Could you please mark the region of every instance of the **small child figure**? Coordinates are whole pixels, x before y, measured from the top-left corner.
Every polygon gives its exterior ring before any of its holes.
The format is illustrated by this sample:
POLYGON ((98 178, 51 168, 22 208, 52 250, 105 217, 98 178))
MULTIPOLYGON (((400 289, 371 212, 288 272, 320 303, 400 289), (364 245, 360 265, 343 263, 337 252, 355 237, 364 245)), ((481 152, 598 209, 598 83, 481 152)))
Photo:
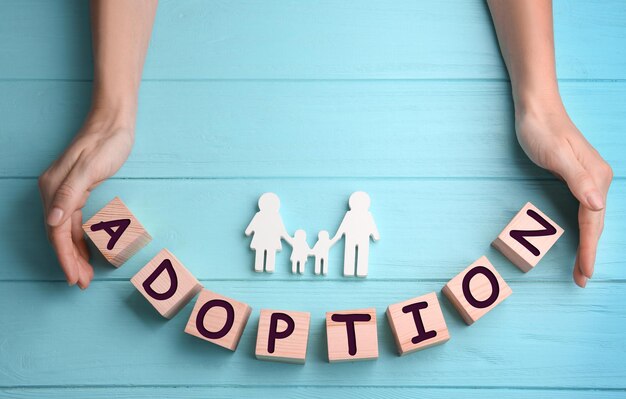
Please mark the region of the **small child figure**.
POLYGON ((304 273, 305 266, 307 261, 307 259, 311 250, 306 240, 306 232, 303 230, 297 230, 294 235, 292 246, 292 253, 290 259, 292 262, 292 273, 304 273))
POLYGON ((311 255, 315 256, 315 269, 314 271, 316 275, 322 274, 325 275, 327 274, 328 265, 328 256, 330 248, 334 245, 335 241, 331 240, 327 231, 323 230, 318 233, 318 240, 311 251, 311 255))

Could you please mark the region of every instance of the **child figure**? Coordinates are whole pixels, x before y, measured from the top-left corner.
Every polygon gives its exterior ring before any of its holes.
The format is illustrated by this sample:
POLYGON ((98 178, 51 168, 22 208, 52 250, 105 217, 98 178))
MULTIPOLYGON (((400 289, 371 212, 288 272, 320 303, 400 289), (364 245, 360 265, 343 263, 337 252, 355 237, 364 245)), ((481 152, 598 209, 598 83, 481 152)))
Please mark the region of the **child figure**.
POLYGON ((292 262, 292 273, 304 273, 305 266, 307 261, 307 259, 311 250, 306 240, 306 232, 303 230, 297 230, 294 235, 292 246, 292 253, 290 259, 292 262))
POLYGON ((315 256, 315 269, 314 271, 316 275, 322 274, 325 275, 327 274, 327 267, 329 250, 335 242, 329 238, 329 232, 323 230, 318 233, 318 240, 311 251, 311 255, 315 256))

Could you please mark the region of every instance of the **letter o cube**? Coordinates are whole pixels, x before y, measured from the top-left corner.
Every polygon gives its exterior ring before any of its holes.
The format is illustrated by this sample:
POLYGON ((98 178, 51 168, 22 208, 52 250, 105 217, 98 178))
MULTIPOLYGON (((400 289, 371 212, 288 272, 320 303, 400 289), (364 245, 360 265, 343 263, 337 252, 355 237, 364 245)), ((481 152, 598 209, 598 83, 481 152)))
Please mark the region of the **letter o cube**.
POLYGON ((468 325, 472 324, 490 311, 505 299, 512 294, 512 290, 484 255, 463 271, 452 279, 443 287, 442 292, 450 301, 468 325))
POLYGON ((202 289, 202 285, 196 279, 171 252, 164 248, 136 274, 131 278, 131 282, 136 288, 152 305, 161 315, 169 319, 175 315, 202 289))
POLYGON ((246 304, 210 291, 203 289, 199 295, 184 331, 189 334, 231 350, 235 351, 237 347, 252 310, 251 307, 246 304))

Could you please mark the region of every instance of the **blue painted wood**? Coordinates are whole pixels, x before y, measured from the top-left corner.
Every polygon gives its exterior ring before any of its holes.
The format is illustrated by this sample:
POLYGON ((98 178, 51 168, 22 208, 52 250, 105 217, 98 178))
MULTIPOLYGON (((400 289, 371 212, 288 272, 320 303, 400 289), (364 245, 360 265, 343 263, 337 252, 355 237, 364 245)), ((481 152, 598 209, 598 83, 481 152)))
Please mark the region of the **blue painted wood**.
POLYGON ((562 94, 573 120, 614 167, 617 179, 610 192, 607 220, 594 277, 585 291, 572 286, 570 274, 576 246, 576 205, 563 185, 532 165, 518 148, 513 135, 510 93, 486 6, 482 1, 395 2, 353 1, 161 1, 142 86, 137 143, 132 156, 116 177, 96 190, 85 210, 89 216, 115 195, 121 195, 156 239, 121 269, 113 269, 96 256, 96 280, 86 293, 66 287, 44 235, 35 178, 71 139, 87 110, 92 76, 87 2, 81 1, 6 1, 0 2, 0 251, 0 397, 327 397, 625 398, 626 252, 625 128, 626 6, 623 1, 555 2, 556 49, 562 94), (279 192, 288 229, 305 228, 311 237, 319 228, 336 229, 350 191, 368 189, 383 239, 372 248, 372 272, 366 281, 341 278, 339 270, 341 246, 332 253, 331 274, 325 279, 289 275, 285 251, 274 276, 256 276, 243 232, 260 192, 279 192), (439 288, 450 278, 481 254, 487 254, 515 292, 496 310, 471 327, 465 326, 446 300, 441 298, 453 339, 444 345, 398 359, 383 313, 386 305, 439 288), (163 246, 170 248, 207 287, 250 303, 255 310, 238 351, 233 354, 182 333, 190 306, 170 322, 160 319, 127 280, 163 246), (487 245, 526 200, 530 200, 565 227, 566 233, 534 271, 524 275, 487 245), (261 307, 309 310, 314 315, 308 362, 304 367, 256 361, 253 356, 256 322, 261 307), (381 358, 375 362, 330 365, 325 361, 324 311, 375 305, 378 309, 381 358))
POLYGON ((422 398, 431 399, 447 399, 454 397, 473 399, 499 399, 503 398, 514 399, 530 398, 539 399, 615 399, 624 397, 625 393, 621 390, 558 390, 536 389, 520 389, 440 388, 388 387, 275 387, 267 388, 239 386, 233 387, 186 387, 133 387, 113 388, 109 387, 43 388, 18 388, 0 389, 0 398, 18 399, 23 398, 49 398, 82 399, 87 397, 95 399, 106 398, 133 398, 168 399, 172 398, 189 399, 221 398, 226 399, 246 397, 259 399, 280 397, 300 399, 316 399, 321 397, 369 399, 385 399, 389 398, 406 399, 422 398))
POLYGON ((623 327, 626 320, 626 285, 622 283, 591 284, 584 291, 569 283, 512 282, 512 296, 471 327, 466 326, 447 300, 439 294, 451 338, 446 344, 399 358, 384 313, 387 305, 428 292, 439 291, 443 282, 366 282, 348 285, 345 281, 325 282, 275 282, 248 280, 232 282, 205 282, 207 288, 250 304, 254 310, 235 353, 182 333, 192 306, 187 307, 171 320, 162 319, 128 281, 97 282, 85 292, 68 288, 64 283, 0 282, 0 313, 3 317, 0 333, 2 352, 0 359, 0 385, 94 385, 101 384, 176 385, 197 384, 273 386, 355 386, 457 386, 587 388, 622 388, 626 371, 623 327), (305 310, 312 314, 306 365, 298 366, 255 360, 254 353, 259 310, 268 309, 305 310), (326 362, 325 311, 377 307, 380 358, 376 361, 336 364, 326 362))
MULTIPOLYGON (((148 79, 325 79, 506 78, 487 7, 484 1, 394 1, 393 5, 375 1, 343 0, 340 5, 331 0, 305 2, 276 0, 259 2, 252 0, 211 2, 199 0, 161 1, 144 75, 148 79)), ((59 1, 6 1, 0 2, 0 53, 7 62, 0 62, 0 77, 27 79, 91 79, 90 35, 87 3, 81 0, 59 1)), ((555 30, 559 77, 566 79, 626 79, 626 55, 623 22, 626 18, 626 8, 621 0, 597 0, 593 1, 555 1, 555 30)))
MULTIPOLYGON (((309 244, 313 245, 319 230, 336 231, 347 208, 347 200, 352 191, 363 190, 370 192, 372 207, 382 238, 371 247, 369 279, 386 280, 449 279, 485 253, 507 280, 570 281, 577 244, 577 206, 562 183, 553 181, 390 179, 312 179, 140 180, 111 180, 93 193, 85 211, 88 218, 117 194, 121 197, 155 239, 120 269, 113 268, 96 252, 96 279, 128 279, 164 246, 170 249, 197 277, 205 279, 247 279, 254 281, 285 279, 288 283, 301 279, 322 280, 337 279, 342 281, 342 243, 332 249, 329 264, 329 275, 325 278, 313 275, 311 260, 306 276, 293 276, 290 272, 288 247, 278 255, 276 272, 272 275, 259 275, 253 271, 253 253, 249 248, 250 239, 244 235, 245 228, 256 211, 258 195, 273 190, 279 194, 282 204, 281 213, 289 233, 301 228, 308 232, 309 244), (523 274, 489 245, 526 201, 531 201, 565 229, 565 234, 531 273, 523 274)), ((0 280, 63 280, 42 228, 43 220, 35 180, 0 180, 0 217, 3 226, 12 226, 11 231, 0 243, 4 264, 0 269, 0 280)), ((601 243, 594 280, 626 280, 626 260, 623 255, 623 239, 626 235, 626 183, 620 179, 611 190, 604 236, 601 243)))
MULTIPOLYGON (((552 176, 531 163, 520 148, 515 137, 509 86, 506 82, 372 81, 332 82, 146 82, 142 87, 135 148, 128 162, 118 173, 117 177, 298 177, 302 176, 427 177, 473 177, 548 178, 552 176)), ((86 113, 90 96, 89 83, 47 82, 0 82, 0 91, 8 94, 0 98, 0 108, 5 110, 3 123, 6 134, 0 135, 0 176, 34 177, 47 167, 74 135, 86 113), (29 154, 30 162, 23 162, 23 154, 29 154)), ((581 130, 611 164, 617 177, 626 177, 626 140, 616 140, 616 135, 626 130, 626 83, 591 83, 567 82, 560 85, 570 114, 581 130)))

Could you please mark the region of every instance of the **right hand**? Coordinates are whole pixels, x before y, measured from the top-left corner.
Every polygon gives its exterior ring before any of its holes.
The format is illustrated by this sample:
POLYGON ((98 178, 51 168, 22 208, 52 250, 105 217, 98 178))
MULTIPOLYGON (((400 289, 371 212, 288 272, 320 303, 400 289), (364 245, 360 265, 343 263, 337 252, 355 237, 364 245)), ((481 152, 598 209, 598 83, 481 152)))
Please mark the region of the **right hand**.
POLYGON ((39 187, 43 203, 47 233, 69 285, 77 284, 81 289, 86 289, 92 280, 94 272, 89 262, 88 248, 83 235, 82 222, 82 210, 92 189, 118 171, 130 154, 134 140, 134 112, 131 118, 119 116, 123 113, 100 109, 92 111, 76 137, 63 153, 39 178, 39 187))
POLYGON ((578 249, 573 272, 574 281, 581 287, 585 287, 594 270, 597 248, 604 224, 606 198, 613 176, 611 167, 590 144, 570 119, 562 105, 554 106, 543 104, 535 108, 537 112, 516 112, 516 130, 518 139, 522 147, 531 160, 541 167, 547 169, 566 182, 570 190, 580 203, 578 217, 580 236, 578 249))

